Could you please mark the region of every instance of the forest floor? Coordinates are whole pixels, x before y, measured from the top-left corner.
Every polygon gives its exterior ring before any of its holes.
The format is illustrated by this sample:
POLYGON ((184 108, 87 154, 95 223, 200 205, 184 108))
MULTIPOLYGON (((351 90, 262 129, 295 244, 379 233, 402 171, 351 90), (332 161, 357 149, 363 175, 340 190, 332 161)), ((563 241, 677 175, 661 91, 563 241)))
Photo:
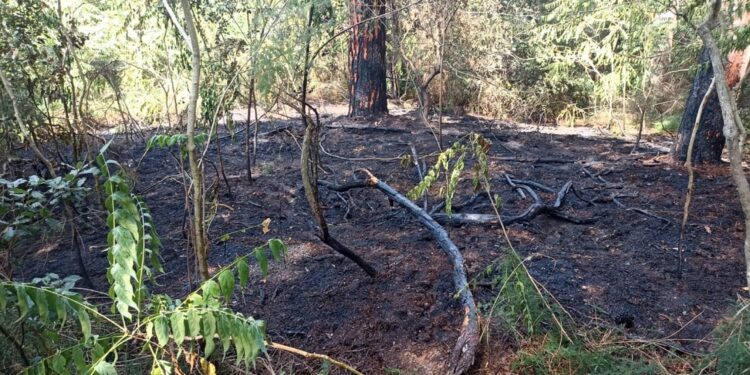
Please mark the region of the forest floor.
MULTIPOLYGON (((609 203, 590 204, 570 193, 563 208, 570 215, 596 219, 592 224, 574 224, 541 214, 531 221, 509 225, 509 237, 535 279, 546 287, 573 316, 578 325, 597 324, 624 332, 629 338, 666 338, 676 347, 698 352, 707 348, 703 341, 735 301, 744 284, 741 211, 727 166, 699 168, 687 237, 686 265, 682 279, 677 275, 677 247, 687 173, 664 158, 667 137, 652 136, 636 155, 631 155, 632 142, 598 135, 589 128, 524 127, 466 116, 447 119, 443 127, 445 146, 474 131, 491 140, 490 173, 493 192, 502 196, 502 213, 519 213, 531 204, 505 183, 504 172, 558 189, 571 179, 574 189, 586 200, 614 195, 627 207, 644 210, 655 216, 609 203), (583 168, 606 181, 588 176, 583 168), (560 129, 578 134, 555 134, 560 129)), ((219 185, 217 211, 210 228, 210 263, 216 270, 272 238, 281 238, 290 246, 285 263, 271 263, 269 277, 256 276, 249 289, 234 301, 234 309, 266 321, 269 339, 346 361, 365 373, 443 374, 463 316, 451 280, 449 261, 428 232, 406 212, 373 188, 337 194, 321 187, 321 196, 333 236, 359 253, 380 271, 378 278, 369 278, 360 268, 320 243, 304 196, 298 163, 303 132, 299 120, 263 121, 260 133, 283 129, 260 137, 252 182, 246 179, 243 136, 220 138, 231 195, 223 183, 219 185), (270 217, 270 233, 262 233, 259 224, 270 217)), ((412 111, 372 122, 330 115, 323 119, 321 180, 343 182, 351 179, 353 171, 364 167, 405 194, 419 181, 413 164, 401 162, 412 144, 429 167, 435 161, 436 139, 412 111)), ((158 276, 158 290, 179 298, 189 291, 188 245, 184 233, 184 193, 175 159, 165 150, 151 150, 136 168, 144 149, 143 142, 112 156, 131 166, 136 191, 148 202, 164 246, 162 253, 166 273, 158 276)), ((509 253, 499 226, 466 226, 446 228, 464 256, 468 279, 478 281, 474 294, 480 307, 492 302, 495 296, 482 272, 509 253)), ((28 255, 21 271, 25 279, 53 272, 64 275, 77 272, 74 260, 64 243, 28 255)), ((105 229, 102 222, 99 229, 86 232, 85 241, 92 249, 86 256, 87 267, 98 285, 106 284, 105 229)), ((482 342, 474 373, 506 373, 510 347, 482 342)), ((270 365, 277 372, 317 373, 320 362, 296 360, 287 362, 277 357, 270 365)), ((469 173, 454 198, 461 203, 473 195, 469 173)), ((487 199, 456 212, 493 213, 487 199)), ((207 185, 215 184, 217 175, 211 166, 206 167, 207 185)), ((218 167, 215 147, 207 153, 218 167)), ((430 207, 440 201, 434 192, 429 199, 430 207)), ((552 194, 544 193, 545 202, 554 199, 552 194)))

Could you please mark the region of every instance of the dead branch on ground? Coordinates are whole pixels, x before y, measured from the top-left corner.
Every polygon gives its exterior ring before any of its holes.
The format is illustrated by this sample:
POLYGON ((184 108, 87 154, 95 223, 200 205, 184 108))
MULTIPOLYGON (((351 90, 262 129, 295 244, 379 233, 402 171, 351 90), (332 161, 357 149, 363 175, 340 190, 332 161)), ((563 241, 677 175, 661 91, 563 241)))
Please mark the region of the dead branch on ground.
MULTIPOLYGON (((520 215, 501 216, 502 223, 506 225, 518 222, 530 221, 539 215, 543 213, 558 219, 576 224, 586 224, 594 222, 596 218, 578 218, 564 213, 560 211, 566 196, 572 187, 572 181, 568 181, 556 194, 556 200, 550 205, 545 205, 540 196, 529 186, 518 182, 506 174, 506 180, 512 188, 524 191, 535 201, 520 215)), ((454 213, 450 215, 444 214, 434 214, 433 218, 441 224, 458 225, 476 224, 480 225, 501 224, 496 215, 492 214, 460 213, 454 213)))
POLYGON ((468 285, 467 279, 463 264, 463 258, 457 247, 450 239, 447 232, 426 212, 406 197, 374 176, 366 168, 357 171, 365 175, 366 179, 350 182, 344 185, 338 185, 321 181, 321 185, 326 186, 335 191, 344 191, 355 188, 377 188, 395 202, 402 206, 430 231, 446 255, 450 258, 452 266, 452 274, 454 285, 464 309, 464 318, 458 340, 452 351, 450 363, 450 374, 461 374, 466 372, 473 363, 480 334, 477 309, 468 285))

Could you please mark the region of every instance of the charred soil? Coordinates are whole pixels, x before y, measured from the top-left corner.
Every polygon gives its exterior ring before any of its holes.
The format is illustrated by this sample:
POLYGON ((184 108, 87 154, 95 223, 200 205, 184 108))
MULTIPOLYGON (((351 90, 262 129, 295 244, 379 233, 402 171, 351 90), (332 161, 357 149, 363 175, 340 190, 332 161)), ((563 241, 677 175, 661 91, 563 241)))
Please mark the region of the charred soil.
MULTIPOLYGON (((727 167, 698 168, 695 194, 687 234, 686 261, 682 279, 677 274, 677 248, 687 172, 659 158, 659 147, 644 146, 639 155, 629 155, 633 143, 618 139, 521 131, 512 125, 466 117, 445 124, 445 145, 475 131, 492 141, 489 161, 492 190, 503 198, 502 213, 518 214, 531 204, 506 184, 504 172, 558 189, 571 179, 576 194, 569 194, 563 207, 567 214, 596 220, 587 224, 575 224, 542 214, 532 220, 509 225, 510 237, 532 274, 570 311, 578 324, 594 323, 621 330, 631 337, 671 339, 676 346, 700 351, 707 347, 701 343, 743 288, 742 215, 727 167)), ((271 238, 281 238, 290 248, 284 264, 272 264, 267 279, 256 277, 249 289, 234 299, 234 308, 266 322, 270 340, 338 358, 369 374, 385 373, 392 369, 421 374, 443 374, 463 316, 451 282, 449 261, 425 229, 403 210, 374 189, 336 193, 321 187, 321 195, 332 234, 376 267, 380 275, 371 279, 360 268, 320 243, 303 193, 299 165, 302 131, 298 121, 264 121, 261 131, 284 129, 259 138, 258 159, 251 182, 247 180, 241 135, 221 137, 225 168, 232 195, 210 164, 205 167, 208 185, 218 183, 210 209, 216 212, 210 227, 210 265, 216 270, 271 238), (259 223, 270 217, 270 233, 262 233, 259 223)), ((350 179, 355 169, 366 168, 405 194, 418 182, 414 164, 403 162, 412 144, 430 167, 438 150, 435 136, 411 113, 370 122, 337 117, 324 119, 321 179, 340 183, 350 179)), ((189 245, 184 232, 184 192, 176 163, 167 150, 152 150, 131 172, 137 193, 141 194, 151 209, 164 245, 162 252, 166 273, 158 276, 156 290, 181 298, 196 280, 188 264, 189 245)), ((482 281, 482 270, 508 253, 497 225, 446 227, 463 254, 469 279, 482 281)), ((26 255, 19 272, 24 280, 51 272, 64 275, 78 272, 69 247, 63 242, 26 255)), ((94 224, 84 236, 90 250, 86 255, 87 267, 98 285, 106 285, 105 228, 103 222, 94 224)), ((271 364, 277 371, 318 372, 321 363, 280 356, 271 364)), ((487 200, 479 200, 457 212, 490 214, 492 209, 487 200)), ((474 295, 480 305, 494 299, 493 292, 479 283, 474 295)), ((122 151, 120 157, 136 164, 144 150, 142 145, 122 151)), ((507 361, 509 355, 483 350, 477 362, 507 361)), ((459 203, 474 195, 468 176, 460 185, 459 203)), ((436 194, 429 196, 430 207, 440 202, 436 194)), ((545 201, 555 200, 553 194, 541 193, 545 201)), ((213 145, 207 157, 217 159, 213 145)))

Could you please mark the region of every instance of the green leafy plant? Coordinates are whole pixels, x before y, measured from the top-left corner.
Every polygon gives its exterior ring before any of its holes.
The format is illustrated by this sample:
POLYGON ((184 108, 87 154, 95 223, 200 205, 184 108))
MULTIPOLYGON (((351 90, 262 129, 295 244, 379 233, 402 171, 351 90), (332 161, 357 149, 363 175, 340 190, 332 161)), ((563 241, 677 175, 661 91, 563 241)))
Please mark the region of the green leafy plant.
POLYGON ((5 266, 6 270, 5 275, 8 279, 12 278, 12 250, 47 229, 55 233, 63 230, 63 223, 57 218, 64 203, 80 207, 91 190, 86 184, 88 178, 98 174, 98 167, 89 167, 81 163, 65 175, 47 179, 36 175, 31 176, 26 179, 18 179, 11 181, 0 178, 0 250, 6 252, 9 260, 5 266))
MULTIPOLYGON (((187 141, 187 135, 183 133, 176 134, 156 134, 149 139, 146 144, 146 151, 152 150, 154 148, 168 149, 178 145, 183 159, 187 158, 187 151, 186 147, 187 141)), ((205 143, 209 136, 205 133, 200 133, 195 136, 195 141, 198 146, 205 143)))
POLYGON ((109 295, 112 306, 108 313, 74 290, 75 276, 62 279, 52 274, 29 283, 0 282, 0 310, 7 316, 18 315, 10 329, 22 324, 33 324, 42 332, 57 332, 65 327, 68 335, 47 334, 48 342, 30 361, 22 346, 17 348, 28 362, 23 372, 37 374, 68 374, 73 373, 116 374, 122 356, 140 355, 151 359, 144 371, 154 374, 178 373, 177 368, 198 357, 206 363, 219 344, 225 356, 231 351, 236 357, 237 363, 250 364, 265 350, 264 322, 233 311, 227 307, 236 289, 246 287, 250 279, 249 257, 253 256, 258 262, 263 275, 267 275, 269 255, 279 262, 288 248, 280 241, 274 239, 219 271, 183 300, 173 299, 165 295, 151 295, 146 285, 154 270, 161 271, 159 259, 159 242, 147 207, 130 189, 117 162, 105 158, 106 145, 96 159, 101 172, 108 213, 108 267, 109 295))
POLYGON ((550 311, 542 299, 544 298, 535 288, 531 279, 522 265, 522 260, 516 253, 511 252, 504 258, 502 262, 491 265, 484 270, 485 276, 492 277, 492 285, 497 294, 494 300, 485 306, 486 313, 489 318, 499 318, 503 325, 515 334, 517 338, 543 332, 552 319, 551 314, 556 314, 556 311, 550 311))
POLYGON ((483 176, 487 175, 487 157, 491 145, 490 141, 478 134, 474 133, 467 136, 468 144, 458 140, 449 148, 438 154, 437 161, 429 169, 422 180, 406 194, 410 199, 415 200, 427 192, 431 187, 437 183, 441 173, 445 173, 445 182, 438 193, 445 199, 445 212, 449 214, 452 212, 452 206, 453 198, 461 178, 461 173, 465 170, 467 156, 475 158, 473 185, 476 190, 479 186, 483 176))

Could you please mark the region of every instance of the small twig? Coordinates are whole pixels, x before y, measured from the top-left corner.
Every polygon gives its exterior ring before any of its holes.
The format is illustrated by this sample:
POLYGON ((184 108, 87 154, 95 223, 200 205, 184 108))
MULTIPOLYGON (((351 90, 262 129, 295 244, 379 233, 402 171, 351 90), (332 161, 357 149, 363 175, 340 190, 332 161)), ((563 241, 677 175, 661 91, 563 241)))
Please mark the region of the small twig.
MULTIPOLYGON (((424 173, 421 167, 419 162, 419 158, 415 147, 413 144, 409 144, 411 152, 413 164, 414 164, 418 173, 420 184, 424 179, 424 173)), ((428 198, 425 190, 422 194, 423 202, 423 208, 426 212, 428 205, 428 198)))
MULTIPOLYGON (((22 361, 27 368, 31 363, 23 348, 23 343, 19 342, 16 336, 12 335, 6 330, 4 326, 0 325, 0 333, 8 339, 13 345, 16 349, 22 361)), ((5 293, 4 289, 2 292, 5 293)))

